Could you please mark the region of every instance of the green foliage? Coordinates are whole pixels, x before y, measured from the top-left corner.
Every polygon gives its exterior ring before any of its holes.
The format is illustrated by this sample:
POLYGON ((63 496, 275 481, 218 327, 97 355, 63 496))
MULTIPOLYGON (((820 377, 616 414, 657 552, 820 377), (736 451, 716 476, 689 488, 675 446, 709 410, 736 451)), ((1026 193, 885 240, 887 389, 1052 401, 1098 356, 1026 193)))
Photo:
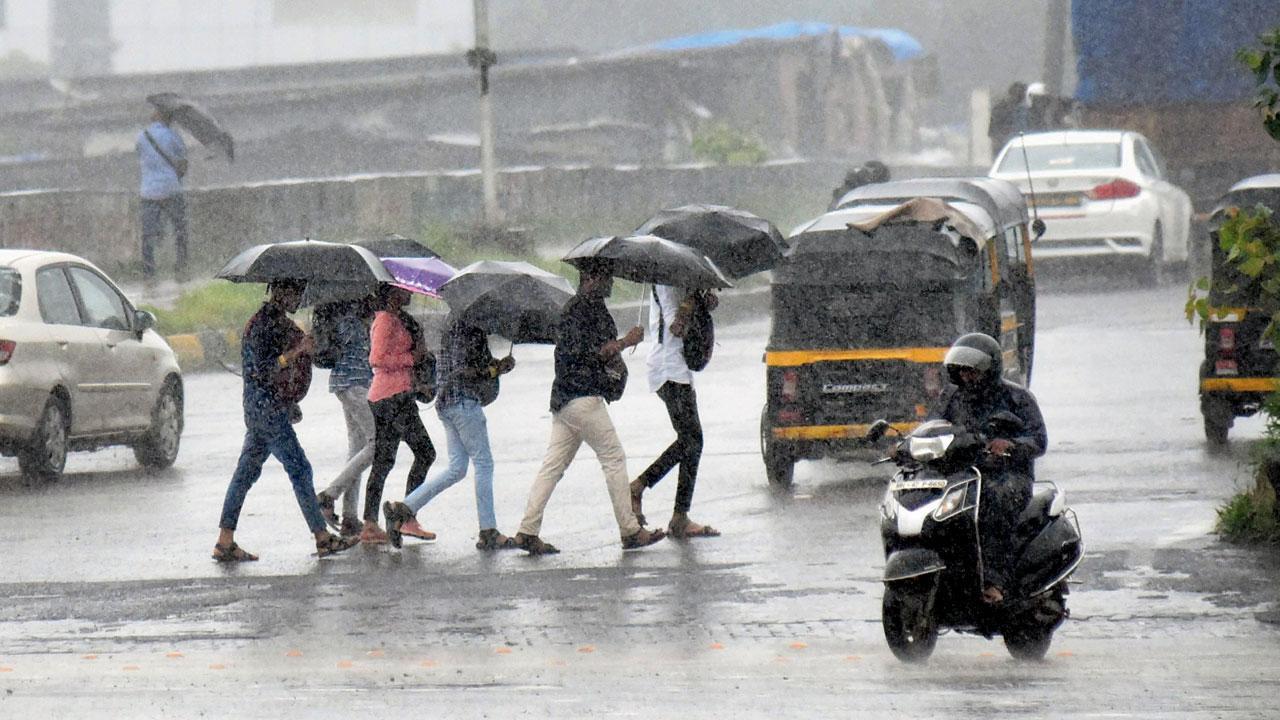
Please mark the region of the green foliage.
POLYGON ((0 58, 0 79, 33 79, 47 77, 49 73, 47 66, 32 59, 21 51, 12 50, 0 58))
POLYGON ((1275 503, 1274 494, 1260 488, 1238 494, 1218 509, 1215 530, 1227 540, 1234 542, 1273 542, 1280 541, 1280 523, 1275 512, 1275 503))
POLYGON ((1263 126, 1271 137, 1280 141, 1280 28, 1276 28, 1260 36, 1257 47, 1244 48, 1238 51, 1237 58, 1253 73, 1257 91, 1255 107, 1259 109, 1262 115, 1263 126))
POLYGON ((1217 231, 1218 246, 1225 255, 1225 267, 1216 268, 1218 276, 1213 279, 1201 277, 1189 287, 1184 313, 1189 321, 1199 319, 1202 331, 1214 307, 1248 306, 1251 312, 1265 312, 1273 318, 1265 333, 1280 345, 1280 227, 1267 207, 1259 206, 1251 210, 1229 210, 1226 219, 1217 231))
POLYGON ((208 329, 223 331, 242 328, 265 299, 265 287, 260 284, 242 284, 216 281, 183 293, 176 301, 172 310, 145 305, 141 308, 153 313, 157 319, 157 331, 162 335, 197 332, 208 329))
POLYGON ((694 134, 691 144, 691 149, 695 158, 702 161, 730 165, 751 165, 763 163, 767 158, 767 152, 763 141, 752 133, 738 129, 726 123, 718 122, 702 126, 694 134))

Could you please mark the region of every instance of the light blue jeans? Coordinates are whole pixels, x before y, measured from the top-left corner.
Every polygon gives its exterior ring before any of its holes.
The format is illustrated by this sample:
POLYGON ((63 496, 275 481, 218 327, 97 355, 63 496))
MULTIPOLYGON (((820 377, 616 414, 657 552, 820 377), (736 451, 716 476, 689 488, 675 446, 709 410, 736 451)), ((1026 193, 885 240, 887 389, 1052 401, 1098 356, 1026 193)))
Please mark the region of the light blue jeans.
POLYGON ((476 506, 480 530, 497 529, 492 488, 494 467, 484 411, 476 400, 464 399, 457 403, 444 407, 437 406, 437 413, 445 429, 448 455, 448 466, 406 497, 405 503, 416 513, 442 491, 456 484, 465 477, 469 460, 474 465, 476 506))

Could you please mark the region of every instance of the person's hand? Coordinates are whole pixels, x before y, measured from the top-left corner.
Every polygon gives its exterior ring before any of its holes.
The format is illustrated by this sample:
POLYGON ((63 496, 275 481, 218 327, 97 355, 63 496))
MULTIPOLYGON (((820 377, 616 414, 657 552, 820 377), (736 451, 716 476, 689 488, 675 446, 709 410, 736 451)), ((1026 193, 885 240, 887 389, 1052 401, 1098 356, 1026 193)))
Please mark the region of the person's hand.
POLYGON ((644 329, 638 325, 631 328, 623 338, 622 343, 624 347, 629 347, 637 345, 644 339, 644 329))
POLYGON ((707 291, 704 296, 704 300, 703 300, 708 311, 713 311, 718 307, 719 301, 718 297, 713 291, 707 291))
POLYGON ((993 455, 1007 457, 1014 445, 1012 441, 1002 438, 997 438, 990 441, 987 446, 987 450, 993 455))
POLYGON ((509 355, 497 361, 497 367, 499 374, 504 374, 509 372, 515 367, 515 359, 509 355))

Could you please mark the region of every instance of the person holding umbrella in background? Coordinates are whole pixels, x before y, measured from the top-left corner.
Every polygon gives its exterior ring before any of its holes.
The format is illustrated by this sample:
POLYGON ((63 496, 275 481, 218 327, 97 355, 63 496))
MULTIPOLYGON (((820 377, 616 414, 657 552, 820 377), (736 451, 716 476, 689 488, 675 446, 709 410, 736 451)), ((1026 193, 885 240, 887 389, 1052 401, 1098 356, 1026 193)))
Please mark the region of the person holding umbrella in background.
POLYGON ((139 133, 135 144, 140 166, 140 194, 141 252, 144 278, 150 282, 156 273, 155 250, 164 234, 166 223, 173 228, 175 251, 175 277, 180 282, 185 280, 187 269, 187 213, 183 182, 188 169, 187 148, 180 134, 172 127, 173 111, 155 104, 151 117, 151 123, 139 133))
MULTIPOLYGON (((406 494, 410 494, 422 484, 437 453, 418 412, 415 382, 415 367, 430 351, 424 346, 419 324, 403 310, 410 300, 410 292, 390 283, 379 287, 380 310, 376 314, 370 332, 370 362, 373 372, 368 398, 375 422, 374 458, 367 482, 361 543, 384 544, 390 539, 377 523, 385 480, 394 465, 399 444, 403 439, 413 452, 414 460, 407 477, 406 494)), ((435 539, 435 534, 423 528, 411 517, 400 522, 395 532, 427 540, 435 539)))
POLYGON ((242 340, 243 402, 246 436, 239 460, 225 496, 219 526, 219 535, 211 557, 220 562, 256 561, 258 557, 238 546, 234 539, 240 513, 248 492, 260 477, 265 460, 273 454, 284 466, 309 529, 314 535, 317 554, 323 556, 347 550, 355 544, 355 539, 335 536, 328 532, 315 493, 311 467, 292 427, 291 417, 296 403, 306 391, 313 343, 287 316, 298 309, 305 283, 294 280, 277 279, 268 284, 269 298, 247 324, 242 340), (301 389, 292 376, 298 367, 307 370, 301 389))

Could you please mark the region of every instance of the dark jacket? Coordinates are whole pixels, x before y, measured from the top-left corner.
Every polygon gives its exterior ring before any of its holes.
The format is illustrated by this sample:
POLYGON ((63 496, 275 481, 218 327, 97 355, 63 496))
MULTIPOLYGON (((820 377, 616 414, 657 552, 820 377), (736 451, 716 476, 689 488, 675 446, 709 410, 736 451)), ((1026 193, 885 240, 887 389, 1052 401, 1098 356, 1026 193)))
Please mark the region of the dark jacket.
POLYGON ((963 392, 956 386, 950 385, 943 391, 933 418, 946 420, 976 433, 986 433, 989 419, 998 412, 1007 411, 1018 417, 1024 426, 1020 434, 1006 438, 1014 443, 1005 469, 1034 477, 1034 460, 1045 453, 1048 440, 1043 418, 1037 402, 1031 392, 1014 383, 1001 380, 995 383, 984 384, 979 391, 972 393, 963 392))
MULTIPOLYGON (((282 371, 277 358, 302 339, 303 333, 280 307, 272 303, 265 303, 247 323, 242 339, 243 399, 245 411, 269 412, 287 408, 293 402, 280 398, 282 371)), ((304 358, 295 362, 310 362, 304 358)))
POLYGON ((606 369, 606 363, 600 354, 602 347, 617 336, 616 324, 602 299, 575 295, 562 310, 554 355, 555 375, 551 393, 550 410, 558 413, 568 402, 579 397, 606 396, 611 382, 606 369))

